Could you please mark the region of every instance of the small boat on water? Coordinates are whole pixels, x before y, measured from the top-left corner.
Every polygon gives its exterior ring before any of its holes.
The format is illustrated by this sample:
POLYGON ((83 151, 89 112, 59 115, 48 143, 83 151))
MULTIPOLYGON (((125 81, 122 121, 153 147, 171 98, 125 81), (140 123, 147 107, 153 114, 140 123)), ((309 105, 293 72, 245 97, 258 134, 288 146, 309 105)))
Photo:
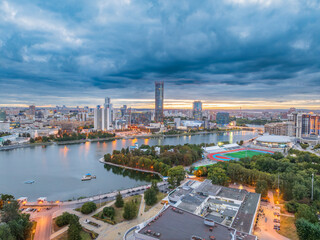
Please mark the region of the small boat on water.
POLYGON ((36 181, 34 180, 29 180, 24 182, 26 184, 32 184, 36 181))
POLYGON ((92 179, 96 179, 96 176, 94 175, 89 174, 91 173, 87 173, 87 174, 83 176, 81 180, 83 181, 87 181, 92 179))

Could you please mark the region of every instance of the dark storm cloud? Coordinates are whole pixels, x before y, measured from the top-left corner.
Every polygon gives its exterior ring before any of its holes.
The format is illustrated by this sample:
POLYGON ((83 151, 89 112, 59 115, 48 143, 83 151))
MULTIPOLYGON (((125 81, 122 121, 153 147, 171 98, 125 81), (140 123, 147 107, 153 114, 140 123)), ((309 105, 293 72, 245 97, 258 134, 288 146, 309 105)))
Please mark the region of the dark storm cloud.
MULTIPOLYGON (((306 0, 295 0, 291 1, 271 0, 266 1, 252 0, 199 1, 185 0, 180 1, 114 0, 77 1, 73 0, 63 1, 8 1, 0 0, 0 70, 1 104, 7 103, 5 99, 13 99, 18 89, 25 93, 26 103, 31 96, 39 98, 47 96, 66 97, 94 96, 99 97, 108 94, 118 98, 153 98, 153 80, 166 80, 166 97, 171 98, 221 100, 225 98, 231 99, 266 99, 277 101, 297 99, 297 94, 304 94, 303 99, 314 99, 320 89, 319 85, 320 81, 319 75, 320 5, 318 1, 306 0), (18 88, 13 87, 19 82, 18 88)), ((44 104, 55 104, 53 101, 44 104)))

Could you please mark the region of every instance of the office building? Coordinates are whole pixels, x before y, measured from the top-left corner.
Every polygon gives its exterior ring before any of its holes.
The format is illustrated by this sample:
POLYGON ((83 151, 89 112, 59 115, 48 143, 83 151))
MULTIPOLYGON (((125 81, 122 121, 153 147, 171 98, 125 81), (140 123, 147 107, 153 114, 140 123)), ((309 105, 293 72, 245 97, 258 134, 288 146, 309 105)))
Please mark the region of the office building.
POLYGON ((106 97, 105 100, 104 107, 102 111, 102 130, 107 131, 108 129, 109 131, 112 124, 113 119, 112 114, 113 111, 111 102, 110 98, 106 97))
POLYGON ((193 118, 196 120, 202 120, 202 102, 200 101, 194 101, 193 104, 193 118))
POLYGON ((218 125, 223 126, 228 125, 229 123, 229 113, 227 112, 218 112, 216 116, 216 121, 218 125))
POLYGON ((155 82, 155 121, 158 122, 163 122, 163 113, 164 95, 164 82, 162 81, 158 82, 155 82))
POLYGON ((6 112, 4 111, 0 111, 0 122, 2 122, 6 121, 6 112))
POLYGON ((29 115, 35 115, 36 110, 35 109, 35 105, 30 105, 29 108, 29 115))
POLYGON ((101 107, 99 106, 101 105, 97 105, 97 106, 94 110, 94 129, 97 130, 102 130, 102 117, 103 111, 101 107))
POLYGON ((176 128, 177 128, 181 126, 181 118, 174 118, 175 129, 176 128))
POLYGON ((152 218, 141 224, 136 228, 134 235, 134 240, 175 239, 218 239, 233 240, 237 239, 248 240, 254 240, 258 238, 252 234, 258 213, 260 202, 260 194, 249 192, 245 190, 230 188, 212 184, 210 180, 206 180, 202 182, 188 180, 181 186, 177 188, 168 195, 169 206, 164 206, 160 212, 152 218))

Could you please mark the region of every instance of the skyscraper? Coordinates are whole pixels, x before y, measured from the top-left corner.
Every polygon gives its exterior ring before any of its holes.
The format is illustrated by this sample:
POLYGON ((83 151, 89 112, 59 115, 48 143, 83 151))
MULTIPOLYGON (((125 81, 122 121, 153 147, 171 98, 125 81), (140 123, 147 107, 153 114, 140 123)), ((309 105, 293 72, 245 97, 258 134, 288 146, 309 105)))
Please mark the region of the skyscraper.
POLYGON ((102 130, 110 130, 110 127, 112 123, 112 106, 110 98, 106 97, 105 99, 104 108, 102 114, 102 130))
POLYGON ((202 120, 202 102, 200 101, 194 101, 193 104, 193 118, 196 120, 202 120))
POLYGON ((94 110, 94 129, 97 130, 102 130, 102 117, 103 109, 99 106, 101 105, 97 105, 97 106, 94 110))
POLYGON ((156 80, 155 85, 155 121, 158 122, 163 122, 163 110, 164 92, 164 82, 162 81, 157 82, 156 80))

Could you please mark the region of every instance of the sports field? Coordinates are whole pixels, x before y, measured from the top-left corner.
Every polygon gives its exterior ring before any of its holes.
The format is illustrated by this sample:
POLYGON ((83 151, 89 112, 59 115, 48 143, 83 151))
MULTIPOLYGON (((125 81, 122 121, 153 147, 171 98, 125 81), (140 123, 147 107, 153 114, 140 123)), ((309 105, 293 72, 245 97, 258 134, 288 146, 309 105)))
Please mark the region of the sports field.
POLYGON ((224 154, 222 155, 227 156, 234 158, 238 158, 238 159, 246 157, 252 157, 256 155, 263 155, 267 153, 263 152, 262 152, 247 150, 243 151, 233 152, 224 154))

